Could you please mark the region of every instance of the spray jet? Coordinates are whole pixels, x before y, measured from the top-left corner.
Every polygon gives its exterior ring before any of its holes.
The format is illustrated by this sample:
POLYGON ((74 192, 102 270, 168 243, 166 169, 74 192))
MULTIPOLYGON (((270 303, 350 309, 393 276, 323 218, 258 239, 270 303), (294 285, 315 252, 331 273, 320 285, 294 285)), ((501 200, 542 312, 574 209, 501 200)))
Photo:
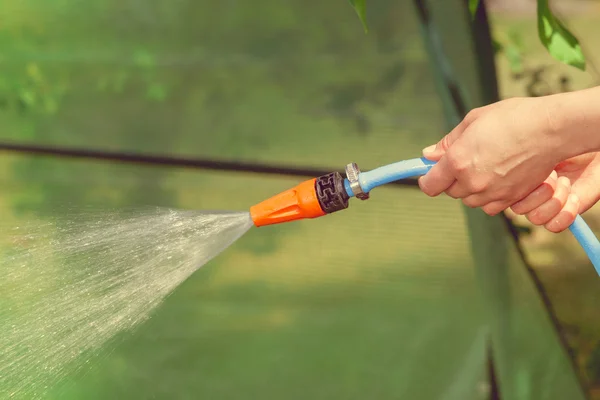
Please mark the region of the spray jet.
MULTIPOLYGON (((346 177, 342 176, 339 172, 333 172, 303 182, 292 188, 278 194, 251 207, 250 212, 253 223, 258 227, 309 218, 316 218, 348 208, 350 198, 355 197, 361 200, 368 200, 372 189, 398 180, 417 177, 426 174, 436 162, 423 158, 416 158, 390 164, 362 173, 355 163, 348 164, 345 169, 346 177)), ((586 253, 600 276, 600 242, 580 215, 577 215, 576 219, 569 228, 586 253)))

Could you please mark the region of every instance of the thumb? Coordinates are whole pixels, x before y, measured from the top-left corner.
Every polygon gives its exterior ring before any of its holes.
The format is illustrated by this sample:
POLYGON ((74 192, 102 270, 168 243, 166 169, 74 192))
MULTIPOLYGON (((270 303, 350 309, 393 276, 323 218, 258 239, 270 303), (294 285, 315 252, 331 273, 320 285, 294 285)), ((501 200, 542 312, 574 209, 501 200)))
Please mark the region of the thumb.
POLYGON ((458 138, 462 132, 458 133, 456 128, 452 131, 443 137, 439 142, 434 145, 429 146, 422 150, 423 156, 428 159, 434 161, 439 161, 442 157, 447 151, 450 147, 458 138))
POLYGON ((426 147, 422 152, 424 157, 433 161, 439 161, 449 148, 464 132, 472 123, 476 121, 483 112, 492 105, 488 106, 477 108, 470 111, 454 129, 440 140, 437 144, 426 147))

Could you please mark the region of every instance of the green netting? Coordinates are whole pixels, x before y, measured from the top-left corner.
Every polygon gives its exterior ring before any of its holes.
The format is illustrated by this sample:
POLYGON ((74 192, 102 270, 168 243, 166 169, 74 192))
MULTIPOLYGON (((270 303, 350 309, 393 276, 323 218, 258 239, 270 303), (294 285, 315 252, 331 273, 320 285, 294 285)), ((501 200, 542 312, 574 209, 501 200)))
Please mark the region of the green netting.
POLYGON ((243 160, 275 161, 300 164, 344 165, 351 156, 364 167, 415 155, 424 143, 434 140, 441 130, 440 107, 430 81, 431 76, 411 2, 382 2, 368 11, 375 27, 365 36, 349 5, 318 2, 293 4, 270 0, 251 5, 223 2, 179 2, 166 4, 156 1, 139 3, 97 0, 88 2, 67 1, 62 5, 32 1, 14 3, 0 12, 11 23, 3 31, 3 83, 7 100, 14 108, 24 101, 26 110, 6 118, 17 126, 26 118, 27 128, 3 129, 0 138, 93 148, 169 153, 243 160))
MULTIPOLYGON (((521 399, 586 398, 568 355, 536 287, 524 263, 508 233, 503 217, 489 218, 479 210, 465 209, 472 240, 473 254, 486 308, 486 316, 491 328, 491 342, 502 398, 521 399)), ((496 88, 481 86, 490 75, 481 69, 485 64, 485 54, 468 52, 473 48, 481 51, 468 29, 459 30, 445 22, 449 13, 459 16, 464 7, 447 3, 436 3, 432 13, 432 20, 442 40, 443 54, 432 54, 432 59, 439 63, 442 56, 446 59, 456 81, 467 95, 464 99, 469 109, 497 100, 496 88)), ((440 84, 440 91, 451 123, 461 118, 456 112, 455 103, 445 87, 440 84)), ((434 42, 429 31, 428 39, 434 42)), ((466 20, 467 16, 464 12, 461 17, 466 20)))
MULTIPOLYGON (((327 398, 363 398, 366 392, 380 398, 482 398, 479 385, 486 382, 484 372, 485 335, 464 225, 458 204, 448 199, 425 201, 417 190, 382 189, 373 200, 376 209, 360 204, 341 215, 274 228, 262 228, 250 233, 212 263, 202 268, 167 300, 150 321, 132 335, 127 332, 117 350, 92 361, 93 370, 84 377, 76 373, 66 387, 59 385, 54 398, 327 398)), ((160 171, 77 162, 31 160, 19 157, 4 157, 12 167, 25 162, 46 173, 43 187, 5 178, 2 185, 15 194, 4 196, 3 212, 16 223, 29 217, 14 212, 15 207, 52 215, 55 204, 87 194, 92 199, 77 201, 86 205, 100 196, 104 207, 143 205, 150 198, 178 207, 242 209, 263 193, 271 193, 293 185, 295 180, 193 172, 168 172, 163 185, 152 179, 160 171), (50 172, 60 167, 86 171, 90 179, 83 181, 50 172), (28 207, 27 200, 37 199, 49 192, 63 194, 47 206, 28 207), (240 195, 239 186, 250 185, 256 190, 246 196, 240 195), (206 194, 206 187, 220 188, 206 194)))
MULTIPOLYGON (((489 399, 486 359, 490 339, 504 399, 576 399, 580 394, 571 366, 500 221, 469 212, 467 224, 459 203, 447 198, 428 199, 415 189, 382 188, 368 201, 326 218, 254 230, 186 281, 141 328, 120 337, 115 350, 110 345, 89 363, 90 367, 49 389, 48 399, 175 398, 244 399, 252 398, 293 399, 489 399)), ((340 168, 351 160, 366 168, 419 155, 421 148, 439 138, 453 116, 433 82, 438 71, 431 64, 413 2, 388 0, 369 3, 370 34, 365 36, 353 11, 345 2, 220 1, 30 1, 13 2, 0 9, 2 58, 0 66, 0 139, 29 143, 269 162, 290 165, 340 168)), ((153 205, 195 209, 242 209, 295 184, 299 180, 232 173, 177 171, 172 169, 2 155, 0 171, 0 211, 6 226, 60 215, 60 205, 117 207, 153 205)), ((430 2, 444 48, 470 106, 484 102, 463 2, 430 2)), ((0 230, 3 252, 11 247, 9 232, 0 230)))

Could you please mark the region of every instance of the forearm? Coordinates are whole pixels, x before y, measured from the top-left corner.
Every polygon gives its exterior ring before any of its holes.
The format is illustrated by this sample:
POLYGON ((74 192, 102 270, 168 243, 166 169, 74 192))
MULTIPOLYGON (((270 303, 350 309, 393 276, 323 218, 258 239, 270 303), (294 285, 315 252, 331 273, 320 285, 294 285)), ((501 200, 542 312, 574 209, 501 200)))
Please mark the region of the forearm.
POLYGON ((560 151, 564 158, 568 158, 591 152, 600 151, 600 86, 593 88, 560 94, 548 97, 547 117, 551 132, 558 137, 562 147, 560 151))

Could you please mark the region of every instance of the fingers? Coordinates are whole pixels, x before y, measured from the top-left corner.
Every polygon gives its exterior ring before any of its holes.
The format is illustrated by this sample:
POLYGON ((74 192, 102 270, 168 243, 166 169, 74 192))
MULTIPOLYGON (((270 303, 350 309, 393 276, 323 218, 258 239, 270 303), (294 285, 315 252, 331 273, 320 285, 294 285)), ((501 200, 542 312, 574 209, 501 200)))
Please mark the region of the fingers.
POLYGON ((526 197, 510 207, 513 212, 520 215, 524 215, 539 207, 551 199, 556 189, 557 183, 557 174, 554 170, 549 177, 542 184, 526 197))
POLYGON ((553 194, 552 198, 530 212, 526 214, 527 219, 532 223, 536 225, 544 225, 548 223, 559 214, 567 202, 571 187, 570 180, 565 177, 560 177, 557 181, 556 189, 553 194))
POLYGON ((484 205, 481 209, 487 214, 491 216, 494 216, 500 213, 509 208, 510 204, 509 202, 503 201, 496 201, 498 202, 494 202, 484 205))
MULTIPOLYGON (((490 215, 496 215, 510 207, 515 213, 526 216, 532 224, 543 226, 548 230, 555 233, 562 232, 570 226, 580 212, 582 202, 576 194, 571 192, 571 182, 566 176, 558 177, 555 171, 537 188, 525 198, 511 206, 504 201, 486 202, 477 194, 465 195, 466 189, 462 188, 451 174, 444 174, 445 157, 431 169, 428 174, 419 179, 419 184, 424 193, 434 197, 444 192, 454 198, 462 198, 463 203, 471 208, 481 207, 483 211, 490 215)), ((578 186, 578 190, 584 189, 578 186)))
POLYGON ((577 179, 573 184, 571 192, 576 193, 579 199, 580 204, 579 209, 579 214, 583 214, 587 211, 599 201, 600 201, 600 180, 594 177, 590 177, 587 179, 577 179))
POLYGON ((447 158, 443 157, 440 161, 431 168, 427 174, 419 178, 418 182, 422 191, 429 196, 433 197, 437 196, 448 189, 454 182, 455 178, 449 171, 447 164, 447 158))
POLYGON ((565 205, 561 211, 545 225, 545 228, 552 232, 557 233, 561 232, 567 229, 574 221, 578 213, 579 213, 580 201, 579 197, 576 194, 572 193, 568 196, 568 199, 565 205))
POLYGON ((445 190, 445 194, 455 199, 461 199, 467 197, 470 193, 471 192, 463 186, 459 185, 457 181, 454 181, 450 186, 449 188, 445 190))

